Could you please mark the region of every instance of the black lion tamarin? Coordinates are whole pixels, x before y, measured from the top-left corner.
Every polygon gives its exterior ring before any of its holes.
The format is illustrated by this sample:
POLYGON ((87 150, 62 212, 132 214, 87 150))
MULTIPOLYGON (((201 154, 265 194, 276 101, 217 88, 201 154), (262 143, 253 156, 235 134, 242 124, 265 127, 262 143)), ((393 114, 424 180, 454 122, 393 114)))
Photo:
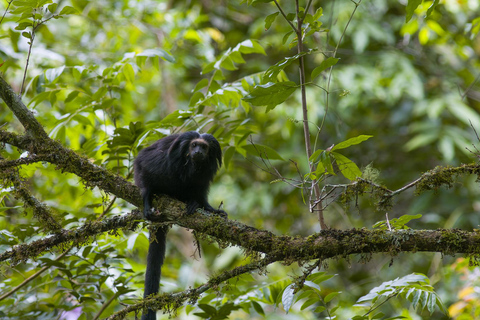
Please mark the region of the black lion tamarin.
MULTIPOLYGON (((145 219, 152 220, 152 201, 154 195, 166 194, 187 204, 187 214, 193 214, 197 208, 202 208, 208 211, 225 215, 225 211, 214 209, 208 202, 208 192, 210 184, 222 163, 222 151, 219 143, 211 134, 200 134, 194 131, 181 134, 174 134, 158 140, 150 146, 140 151, 134 162, 134 173, 136 185, 140 188, 143 199, 145 219)), ((145 277, 144 298, 152 294, 158 293, 162 266, 164 261, 167 227, 159 227, 154 235, 150 235, 150 244, 147 257, 147 263, 145 277)), ((150 309, 142 315, 142 320, 156 320, 156 312, 150 309)))

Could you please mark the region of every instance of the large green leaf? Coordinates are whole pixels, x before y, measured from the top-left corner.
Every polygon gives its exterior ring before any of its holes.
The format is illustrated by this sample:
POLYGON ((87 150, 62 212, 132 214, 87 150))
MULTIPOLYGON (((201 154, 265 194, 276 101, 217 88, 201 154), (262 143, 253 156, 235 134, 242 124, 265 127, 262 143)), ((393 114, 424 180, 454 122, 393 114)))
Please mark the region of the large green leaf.
POLYGON ((358 167, 355 163, 343 155, 335 152, 331 152, 331 154, 335 159, 338 167, 340 171, 346 178, 350 180, 354 180, 361 176, 362 174, 361 170, 358 167))
POLYGON ((350 146, 355 145, 367 140, 372 137, 374 137, 371 135, 360 135, 358 136, 339 143, 334 146, 331 150, 332 151, 333 151, 346 148, 350 146))
POLYGON ((410 21, 416 9, 422 2, 422 0, 408 0, 408 2, 406 8, 406 22, 410 21))
POLYGON ((289 81, 277 83, 270 82, 263 85, 259 85, 255 86, 253 90, 249 94, 242 99, 248 102, 255 106, 269 106, 270 108, 274 107, 279 104, 284 102, 298 87, 296 83, 289 81))

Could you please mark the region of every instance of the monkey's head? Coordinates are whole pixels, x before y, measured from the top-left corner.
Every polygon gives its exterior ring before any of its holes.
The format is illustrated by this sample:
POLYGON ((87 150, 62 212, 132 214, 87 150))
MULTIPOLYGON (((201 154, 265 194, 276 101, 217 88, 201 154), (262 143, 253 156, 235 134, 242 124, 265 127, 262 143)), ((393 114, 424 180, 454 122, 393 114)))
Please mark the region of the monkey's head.
POLYGON ((173 143, 169 146, 168 152, 169 162, 174 163, 178 162, 187 165, 191 165, 195 170, 200 168, 204 171, 207 167, 207 170, 213 179, 213 176, 222 165, 222 151, 219 142, 215 139, 213 135, 207 134, 200 134, 194 131, 190 131, 179 135, 173 143))
POLYGON ((188 154, 194 162, 198 163, 207 160, 209 151, 209 145, 207 141, 206 141, 202 138, 198 138, 190 141, 188 154))

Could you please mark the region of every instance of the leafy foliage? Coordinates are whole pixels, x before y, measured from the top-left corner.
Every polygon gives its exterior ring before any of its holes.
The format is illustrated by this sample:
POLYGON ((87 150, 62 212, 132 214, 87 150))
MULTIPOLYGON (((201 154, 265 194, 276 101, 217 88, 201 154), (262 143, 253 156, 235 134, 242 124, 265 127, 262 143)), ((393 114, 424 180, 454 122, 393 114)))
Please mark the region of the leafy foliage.
MULTIPOLYGON (((398 296, 402 296, 410 301, 414 309, 418 307, 422 309, 428 309, 431 315, 437 306, 442 312, 446 313, 446 309, 440 299, 434 291, 432 286, 430 285, 429 280, 425 275, 419 274, 411 274, 406 276, 382 283, 380 286, 374 288, 366 295, 358 298, 356 306, 368 307, 370 309, 365 316, 359 316, 352 318, 356 320, 365 319, 369 319, 368 315, 382 304, 394 297, 398 296)), ((377 318, 380 316, 372 315, 373 318, 377 318)))

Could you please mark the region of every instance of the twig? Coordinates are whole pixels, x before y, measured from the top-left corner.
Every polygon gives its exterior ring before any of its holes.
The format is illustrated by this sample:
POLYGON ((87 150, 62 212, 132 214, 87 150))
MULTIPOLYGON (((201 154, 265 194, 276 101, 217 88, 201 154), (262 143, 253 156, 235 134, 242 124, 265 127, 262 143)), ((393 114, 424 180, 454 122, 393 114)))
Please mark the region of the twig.
POLYGON ((13 1, 13 0, 8 1, 8 0, 7 1, 8 4, 3 14, 1 19, 0 20, 0 24, 1 24, 3 20, 6 15, 6 12, 7 14, 9 8, 13 1))
POLYGON ((287 16, 277 1, 278 0, 274 0, 275 5, 276 5, 279 10, 279 11, 284 18, 287 22, 292 28, 296 33, 297 31, 297 30, 295 26, 293 24, 287 17, 287 16))
POLYGON ((388 213, 388 212, 385 213, 386 219, 386 223, 388 227, 388 230, 391 231, 392 231, 391 225, 389 220, 388 213))

